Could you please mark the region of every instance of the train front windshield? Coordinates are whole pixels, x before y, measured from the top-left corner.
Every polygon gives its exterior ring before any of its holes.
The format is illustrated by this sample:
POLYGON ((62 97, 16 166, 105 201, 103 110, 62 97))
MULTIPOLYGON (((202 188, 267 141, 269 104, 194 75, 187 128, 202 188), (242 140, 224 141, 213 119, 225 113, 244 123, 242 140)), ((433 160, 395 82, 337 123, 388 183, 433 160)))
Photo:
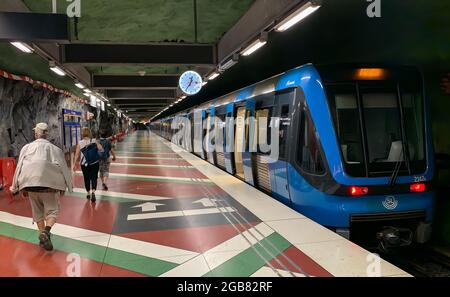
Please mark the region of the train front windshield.
POLYGON ((420 80, 377 80, 375 81, 356 81, 349 83, 339 83, 327 85, 328 98, 347 174, 356 177, 390 176, 398 162, 401 162, 400 175, 422 174, 426 169, 424 114, 424 104, 420 80))

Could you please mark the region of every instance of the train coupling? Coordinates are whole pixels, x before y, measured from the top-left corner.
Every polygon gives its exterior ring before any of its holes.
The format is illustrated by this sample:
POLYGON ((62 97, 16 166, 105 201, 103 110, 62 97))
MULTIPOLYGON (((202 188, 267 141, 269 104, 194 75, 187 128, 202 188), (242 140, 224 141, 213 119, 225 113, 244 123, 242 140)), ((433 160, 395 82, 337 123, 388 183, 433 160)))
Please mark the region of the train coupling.
POLYGON ((383 231, 377 232, 377 238, 380 242, 379 243, 379 248, 381 251, 388 252, 390 248, 392 248, 404 246, 408 246, 412 243, 413 239, 413 234, 412 230, 405 228, 399 228, 389 226, 383 227, 383 231))

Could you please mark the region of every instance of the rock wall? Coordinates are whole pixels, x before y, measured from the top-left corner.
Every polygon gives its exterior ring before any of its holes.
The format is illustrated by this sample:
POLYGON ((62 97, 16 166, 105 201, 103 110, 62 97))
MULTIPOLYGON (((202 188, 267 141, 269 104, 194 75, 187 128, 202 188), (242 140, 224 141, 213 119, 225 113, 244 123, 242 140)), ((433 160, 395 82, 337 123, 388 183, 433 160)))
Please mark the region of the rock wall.
POLYGON ((5 157, 17 157, 22 147, 26 144, 34 140, 34 134, 33 127, 39 122, 46 122, 49 126, 49 140, 57 146, 62 147, 61 129, 62 121, 62 109, 64 108, 86 112, 89 111, 94 114, 94 118, 88 121, 83 117, 81 125, 90 127, 94 133, 98 132, 99 128, 104 128, 111 134, 119 131, 121 124, 115 115, 108 112, 98 112, 95 108, 82 104, 75 100, 62 94, 50 91, 39 86, 35 86, 25 81, 18 81, 0 78, 0 158, 5 157))

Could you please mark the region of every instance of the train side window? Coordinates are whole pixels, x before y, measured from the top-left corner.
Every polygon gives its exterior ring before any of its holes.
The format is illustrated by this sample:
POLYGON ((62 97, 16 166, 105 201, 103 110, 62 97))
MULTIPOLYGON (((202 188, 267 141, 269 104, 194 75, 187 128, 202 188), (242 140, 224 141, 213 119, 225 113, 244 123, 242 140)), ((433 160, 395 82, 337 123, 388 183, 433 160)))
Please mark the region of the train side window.
POLYGON ((280 119, 279 138, 279 158, 283 161, 286 157, 286 148, 288 128, 290 124, 289 105, 286 104, 281 107, 280 119))
POLYGON ((261 145, 271 145, 271 130, 270 121, 271 117, 272 109, 262 109, 256 111, 255 134, 254 133, 253 151, 256 151, 260 154, 269 155, 271 151, 264 151, 261 149, 261 145))
POLYGON ((301 165, 301 168, 306 172, 313 174, 323 174, 325 170, 324 171, 323 161, 320 153, 319 144, 316 135, 314 125, 310 116, 305 107, 303 105, 301 113, 300 127, 299 148, 298 160, 301 165))

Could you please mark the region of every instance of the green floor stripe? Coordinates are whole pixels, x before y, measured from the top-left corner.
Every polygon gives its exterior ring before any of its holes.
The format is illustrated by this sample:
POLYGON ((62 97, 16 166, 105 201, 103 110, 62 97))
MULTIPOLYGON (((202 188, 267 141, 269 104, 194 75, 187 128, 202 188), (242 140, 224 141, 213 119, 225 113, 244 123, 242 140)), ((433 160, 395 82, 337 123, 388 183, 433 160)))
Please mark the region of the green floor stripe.
MULTIPOLYGON (((213 181, 207 180, 203 181, 191 180, 179 180, 167 178, 149 177, 145 177, 121 176, 114 176, 110 174, 110 179, 134 180, 149 181, 154 181, 171 183, 190 184, 199 184, 210 185, 214 185, 213 181)), ((80 176, 82 176, 82 173, 75 173, 75 175, 80 176)))
POLYGON ((137 272, 143 274, 150 276, 158 276, 178 266, 178 264, 164 261, 158 259, 150 258, 114 249, 108 249, 106 255, 104 262, 108 264, 123 268, 137 272))
MULTIPOLYGON (((84 242, 52 234, 52 241, 56 249, 68 253, 76 253, 85 258, 100 262, 102 262, 106 251, 106 247, 104 247, 84 242)), ((12 225, 4 222, 0 222, 0 235, 2 235, 19 240, 31 243, 37 245, 39 241, 38 240, 38 231, 22 227, 12 225), (9 230, 10 234, 6 234, 9 232, 4 233, 4 230, 9 230), (11 230, 16 231, 11 234, 11 230)))
POLYGON ((277 256, 291 245, 287 240, 277 233, 274 233, 253 246, 245 250, 236 256, 204 275, 204 277, 248 277, 257 271, 273 258, 266 251, 261 245, 263 245, 272 255, 277 256), (255 251, 254 248, 266 259, 264 261, 255 251), (273 246, 269 245, 269 241, 273 246))
MULTIPOLYGON (((37 240, 38 235, 37 231, 30 229, 25 228, 2 222, 0 222, 0 235, 1 235, 23 241, 28 242, 35 243, 33 242, 37 240)), ((30 218, 30 222, 31 224, 31 220, 30 218)))
MULTIPOLYGON (((157 259, 143 256, 115 249, 97 245, 53 234, 52 239, 55 250, 61 251, 67 253, 75 253, 84 258, 122 268, 150 276, 157 276, 170 270, 178 266, 178 264, 157 259)), ((8 223, 0 222, 0 235, 38 245, 38 231, 14 225, 8 223)))

